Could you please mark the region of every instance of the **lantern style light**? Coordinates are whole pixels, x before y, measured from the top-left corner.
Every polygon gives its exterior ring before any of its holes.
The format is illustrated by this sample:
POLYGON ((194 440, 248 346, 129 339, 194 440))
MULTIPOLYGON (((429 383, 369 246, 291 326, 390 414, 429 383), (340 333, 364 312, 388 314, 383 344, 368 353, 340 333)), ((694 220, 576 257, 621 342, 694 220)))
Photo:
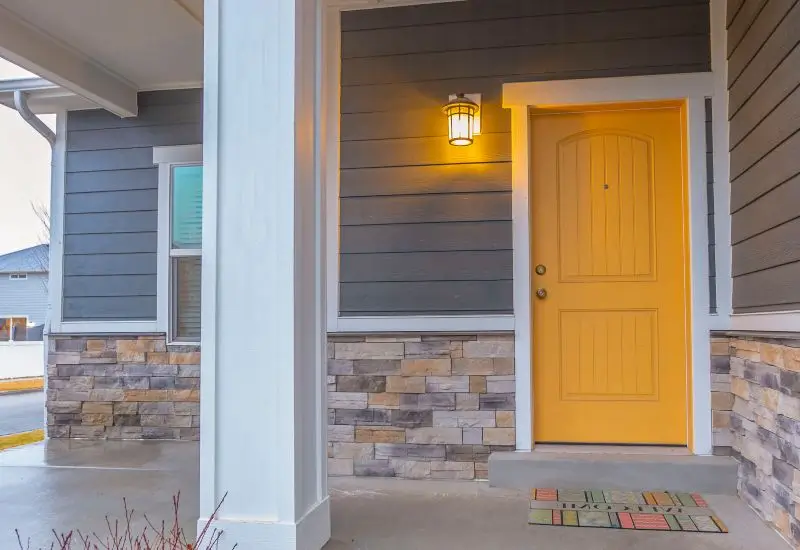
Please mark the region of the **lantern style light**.
POLYGON ((464 94, 457 94, 444 106, 443 111, 448 116, 449 144, 456 146, 467 146, 473 143, 476 132, 476 116, 479 110, 479 105, 464 94))

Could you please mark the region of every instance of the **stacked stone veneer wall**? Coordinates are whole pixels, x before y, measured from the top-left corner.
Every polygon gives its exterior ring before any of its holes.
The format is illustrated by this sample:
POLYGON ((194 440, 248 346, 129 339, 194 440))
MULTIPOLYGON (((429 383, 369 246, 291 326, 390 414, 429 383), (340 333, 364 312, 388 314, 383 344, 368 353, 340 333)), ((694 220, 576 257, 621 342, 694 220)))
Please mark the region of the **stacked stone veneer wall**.
POLYGON ((47 433, 52 438, 133 439, 199 439, 199 394, 200 356, 197 347, 167 346, 163 336, 78 337, 50 336, 49 343, 47 373, 47 433))
MULTIPOLYGON (((441 479, 486 479, 489 453, 515 449, 515 391, 513 334, 442 336, 330 336, 328 346, 329 432, 329 471, 331 475, 384 476, 441 479)), ((47 431, 51 438, 130 439, 197 439, 199 435, 199 350, 195 347, 167 346, 164 336, 79 337, 75 336, 52 336, 49 341, 47 392, 47 431)))
POLYGON ((734 397, 730 419, 733 453, 740 462, 739 475, 739 495, 794 545, 800 545, 800 339, 775 339, 759 337, 732 336, 727 339, 730 356, 731 391, 734 397))
POLYGON ((730 343, 728 337, 711 337, 711 389, 713 449, 714 455, 732 455, 732 446, 733 436, 730 426, 731 411, 733 407, 734 397, 731 391, 730 362, 730 343))
POLYGON ((395 337, 330 337, 328 345, 329 429, 329 474, 336 475, 379 476, 424 479, 465 479, 486 478, 488 457, 491 452, 513 450, 515 446, 515 391, 513 335, 429 336, 395 337))

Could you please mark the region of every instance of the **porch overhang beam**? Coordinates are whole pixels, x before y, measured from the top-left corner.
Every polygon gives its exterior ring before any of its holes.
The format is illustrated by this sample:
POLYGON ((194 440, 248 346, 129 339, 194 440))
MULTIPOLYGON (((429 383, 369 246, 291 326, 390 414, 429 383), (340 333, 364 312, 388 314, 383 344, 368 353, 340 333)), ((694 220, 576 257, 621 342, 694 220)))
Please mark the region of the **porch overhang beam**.
POLYGON ((0 56, 25 69, 53 83, 63 87, 122 117, 132 117, 138 114, 137 91, 135 86, 115 75, 89 58, 72 50, 28 24, 12 12, 4 8, 0 8, 0 56))

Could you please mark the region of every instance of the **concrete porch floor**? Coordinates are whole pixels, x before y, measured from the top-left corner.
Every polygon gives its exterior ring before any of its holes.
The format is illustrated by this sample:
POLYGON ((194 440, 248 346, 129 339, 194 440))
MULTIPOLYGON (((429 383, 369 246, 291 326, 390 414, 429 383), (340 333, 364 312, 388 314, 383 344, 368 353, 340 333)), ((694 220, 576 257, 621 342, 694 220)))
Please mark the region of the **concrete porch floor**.
MULTIPOLYGON (((707 495, 709 503, 730 529, 730 534, 691 534, 534 526, 527 525, 527 495, 519 491, 489 488, 486 483, 417 481, 355 478, 331 478, 333 537, 326 550, 424 550, 440 548, 526 550, 537 548, 612 550, 636 549, 661 550, 785 550, 789 546, 736 497, 707 495)), ((196 444, 181 442, 90 442, 54 440, 0 453, 0 549, 17 549, 13 529, 32 539, 31 548, 49 547, 51 529, 64 532, 71 528, 103 532, 106 514, 121 516, 123 495, 134 509, 147 513, 151 519, 171 518, 171 495, 182 491, 182 523, 193 535, 197 495, 198 458, 196 444)))

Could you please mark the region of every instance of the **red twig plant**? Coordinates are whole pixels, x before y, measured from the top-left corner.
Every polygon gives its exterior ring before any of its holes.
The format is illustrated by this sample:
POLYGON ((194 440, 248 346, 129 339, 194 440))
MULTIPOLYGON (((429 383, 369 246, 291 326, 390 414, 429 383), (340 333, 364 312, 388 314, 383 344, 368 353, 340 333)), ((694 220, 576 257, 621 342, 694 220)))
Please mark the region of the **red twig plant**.
MULTIPOLYGON (((127 500, 123 499, 124 518, 112 520, 109 516, 105 517, 107 530, 101 534, 94 532, 88 534, 75 530, 64 533, 52 532, 53 540, 47 550, 220 550, 222 531, 212 527, 212 523, 224 501, 224 496, 209 519, 193 541, 189 541, 179 522, 180 494, 173 496, 173 514, 169 524, 165 520, 158 525, 151 521, 147 514, 143 515, 145 526, 139 530, 134 528, 135 511, 129 508, 127 500)), ((18 530, 15 529, 19 550, 32 550, 30 538, 24 543, 18 530)), ((238 545, 234 545, 230 550, 235 550, 238 545)))

